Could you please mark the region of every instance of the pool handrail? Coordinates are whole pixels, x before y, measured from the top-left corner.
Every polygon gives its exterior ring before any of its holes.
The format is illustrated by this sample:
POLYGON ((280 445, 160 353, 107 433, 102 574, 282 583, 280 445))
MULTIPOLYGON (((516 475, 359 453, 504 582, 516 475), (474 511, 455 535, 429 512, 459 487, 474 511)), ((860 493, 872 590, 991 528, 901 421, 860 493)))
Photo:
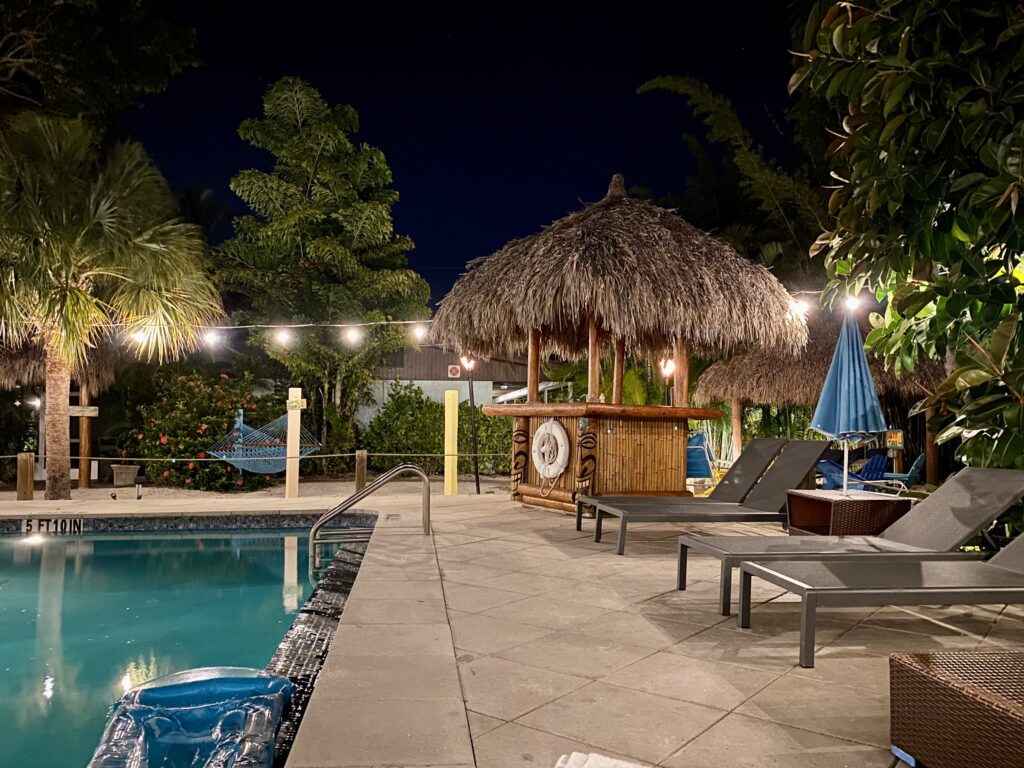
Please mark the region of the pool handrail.
POLYGON ((329 522, 401 475, 412 474, 420 478, 422 485, 422 525, 424 535, 429 535, 431 531, 430 506, 430 489, 428 476, 420 466, 410 463, 403 463, 382 474, 372 482, 323 514, 311 528, 309 536, 309 557, 316 561, 315 548, 318 544, 327 543, 330 537, 326 534, 321 537, 321 529, 329 522))

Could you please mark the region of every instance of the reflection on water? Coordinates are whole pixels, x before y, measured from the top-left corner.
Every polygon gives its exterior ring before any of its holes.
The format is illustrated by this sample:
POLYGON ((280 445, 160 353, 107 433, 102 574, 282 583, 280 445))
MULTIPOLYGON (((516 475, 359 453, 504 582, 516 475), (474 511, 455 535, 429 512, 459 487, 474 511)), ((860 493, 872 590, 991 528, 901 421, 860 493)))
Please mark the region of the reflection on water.
POLYGON ((0 539, 0 738, 4 751, 2 763, 28 768, 80 766, 87 762, 101 734, 110 705, 127 689, 162 675, 197 666, 233 665, 263 667, 291 622, 291 614, 302 604, 304 588, 298 581, 298 563, 305 560, 305 541, 293 536, 262 535, 238 537, 119 539, 106 540, 43 538, 28 544, 25 539, 0 539))

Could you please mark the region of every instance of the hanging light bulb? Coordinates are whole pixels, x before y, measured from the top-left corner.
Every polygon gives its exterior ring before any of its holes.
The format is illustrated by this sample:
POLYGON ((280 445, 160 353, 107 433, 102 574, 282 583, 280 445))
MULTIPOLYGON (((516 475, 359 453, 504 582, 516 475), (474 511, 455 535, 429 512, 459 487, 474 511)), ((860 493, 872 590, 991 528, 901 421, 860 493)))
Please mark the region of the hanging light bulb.
POLYGON ((354 346, 360 343, 363 337, 363 333, 361 329, 357 327, 349 327, 344 334, 344 338, 347 344, 351 346, 354 346))
POLYGON ((422 341, 426 336, 428 332, 426 326, 419 324, 412 326, 411 332, 414 339, 418 341, 422 341))
POLYGON ((145 344, 148 338, 148 334, 142 330, 137 330, 131 334, 131 339, 137 344, 141 345, 145 344))
POLYGON ((805 318, 809 310, 809 305, 805 301, 798 299, 792 299, 790 303, 790 312, 794 317, 801 318, 805 318))
POLYGON ((279 345, 286 346, 290 344, 292 337, 290 330, 286 328, 278 328, 274 334, 274 339, 279 345))
POLYGON ((210 347, 216 347, 221 343, 222 337, 219 331, 215 329, 210 329, 205 332, 203 337, 205 344, 210 347))
POLYGON ((852 311, 856 310, 860 306, 861 302, 859 298, 855 296, 848 296, 845 301, 845 306, 847 310, 852 311))

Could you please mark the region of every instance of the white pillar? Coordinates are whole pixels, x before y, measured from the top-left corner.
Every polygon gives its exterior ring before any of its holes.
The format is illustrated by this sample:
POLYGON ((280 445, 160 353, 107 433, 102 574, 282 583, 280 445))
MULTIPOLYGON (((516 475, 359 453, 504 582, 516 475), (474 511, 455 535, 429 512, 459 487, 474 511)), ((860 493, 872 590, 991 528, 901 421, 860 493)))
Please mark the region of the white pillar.
POLYGON ((287 415, 286 470, 285 498, 298 498, 300 439, 301 409, 302 405, 302 388, 288 388, 287 415))
POLYGON ((284 537, 284 553, 282 598, 285 611, 297 611, 302 590, 298 582, 298 539, 294 536, 284 537))

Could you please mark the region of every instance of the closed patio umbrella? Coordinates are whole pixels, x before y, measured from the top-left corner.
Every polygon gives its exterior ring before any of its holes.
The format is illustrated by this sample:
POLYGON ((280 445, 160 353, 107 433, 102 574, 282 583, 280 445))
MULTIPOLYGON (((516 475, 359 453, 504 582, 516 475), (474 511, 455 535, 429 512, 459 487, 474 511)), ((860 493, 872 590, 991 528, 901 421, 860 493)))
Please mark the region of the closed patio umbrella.
POLYGON ((857 322, 851 311, 845 317, 836 348, 811 424, 812 428, 830 438, 844 441, 844 461, 843 494, 848 494, 849 444, 859 442, 872 435, 886 430, 886 424, 864 349, 857 322))

